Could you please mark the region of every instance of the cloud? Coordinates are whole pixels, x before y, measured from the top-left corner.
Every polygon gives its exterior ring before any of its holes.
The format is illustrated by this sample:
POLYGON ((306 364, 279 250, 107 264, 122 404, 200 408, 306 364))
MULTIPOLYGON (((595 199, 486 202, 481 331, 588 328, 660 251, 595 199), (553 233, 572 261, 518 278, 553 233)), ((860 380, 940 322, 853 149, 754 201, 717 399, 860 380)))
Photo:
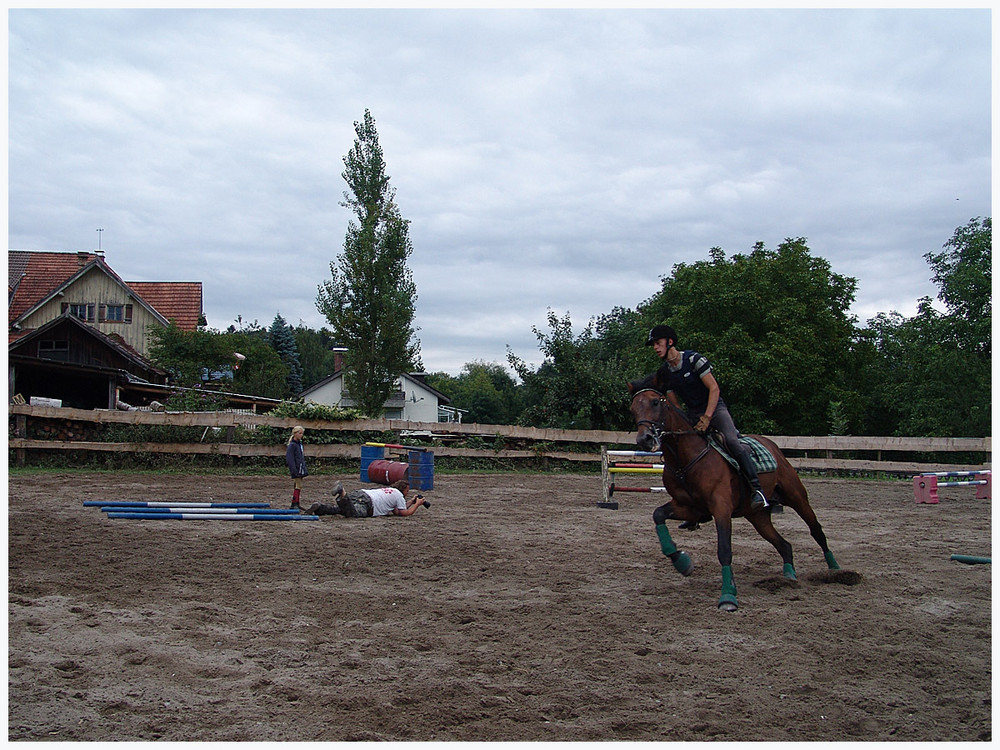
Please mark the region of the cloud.
POLYGON ((410 222, 419 332, 426 369, 458 372, 468 360, 505 361, 507 346, 529 362, 539 354, 532 326, 546 329, 546 310, 570 314, 577 327, 617 306, 634 307, 652 294, 675 263, 703 260, 714 245, 731 254, 749 251, 758 240, 773 248, 787 237, 805 237, 813 253, 860 282, 854 311, 862 322, 880 311, 914 312, 918 298, 937 295, 922 254, 940 249, 957 227, 991 211, 991 61, 989 10, 738 10, 11 10, 9 14, 9 242, 12 249, 75 250, 96 247, 98 227, 112 268, 135 280, 203 280, 209 325, 223 329, 240 316, 267 325, 275 314, 316 327, 325 323, 315 307, 316 291, 341 249, 350 212, 341 206, 343 158, 354 141, 353 123, 372 110, 400 211, 410 222))

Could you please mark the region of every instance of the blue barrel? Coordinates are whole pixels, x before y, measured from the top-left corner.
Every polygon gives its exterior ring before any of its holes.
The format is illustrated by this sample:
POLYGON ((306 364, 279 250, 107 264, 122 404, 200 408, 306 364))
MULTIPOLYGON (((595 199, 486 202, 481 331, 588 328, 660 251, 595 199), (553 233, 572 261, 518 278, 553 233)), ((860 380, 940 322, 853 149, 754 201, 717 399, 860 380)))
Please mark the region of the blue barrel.
POLYGON ((361 456, 360 479, 363 482, 370 482, 368 471, 370 464, 374 461, 384 459, 384 448, 380 446, 367 446, 363 445, 361 448, 361 456))
POLYGON ((429 451, 409 451, 409 481, 411 489, 420 490, 433 490, 434 466, 434 459, 433 452, 429 451))

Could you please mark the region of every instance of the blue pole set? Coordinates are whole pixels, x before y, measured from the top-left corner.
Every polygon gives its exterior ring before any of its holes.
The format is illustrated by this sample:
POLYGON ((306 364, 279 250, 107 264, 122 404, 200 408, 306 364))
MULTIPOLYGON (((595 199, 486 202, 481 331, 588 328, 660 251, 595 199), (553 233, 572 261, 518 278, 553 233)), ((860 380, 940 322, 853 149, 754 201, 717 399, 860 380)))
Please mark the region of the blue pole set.
POLYGON ((204 503, 168 502, 132 500, 84 500, 82 504, 102 508, 271 508, 271 503, 204 503))
POLYGON ((269 503, 217 503, 138 501, 83 501, 84 506, 97 507, 111 519, 174 520, 222 520, 245 521, 306 521, 319 520, 319 516, 303 514, 296 510, 270 508, 269 503))
POLYGON ((238 521, 305 521, 320 520, 318 515, 287 514, 236 513, 230 514, 198 513, 174 513, 170 512, 160 513, 114 511, 106 513, 109 519, 177 520, 215 520, 238 521))
POLYGON ((216 515, 245 515, 249 514, 268 515, 301 515, 300 510, 286 509, 260 508, 198 508, 176 507, 152 507, 148 508, 124 506, 101 506, 101 512, 137 512, 149 514, 180 513, 216 515))

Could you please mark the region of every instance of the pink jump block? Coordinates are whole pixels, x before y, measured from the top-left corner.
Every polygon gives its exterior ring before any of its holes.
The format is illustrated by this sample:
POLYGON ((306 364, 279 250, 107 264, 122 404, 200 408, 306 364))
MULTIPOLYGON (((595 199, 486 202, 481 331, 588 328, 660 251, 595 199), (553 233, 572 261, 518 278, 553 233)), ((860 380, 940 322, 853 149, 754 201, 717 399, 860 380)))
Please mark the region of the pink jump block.
POLYGON ((960 486, 967 485, 976 486, 976 499, 991 499, 991 470, 981 472, 964 472, 917 475, 913 477, 914 495, 915 503, 939 504, 938 490, 938 486, 960 486), (952 479, 952 477, 961 481, 944 481, 939 483, 939 479, 952 479))

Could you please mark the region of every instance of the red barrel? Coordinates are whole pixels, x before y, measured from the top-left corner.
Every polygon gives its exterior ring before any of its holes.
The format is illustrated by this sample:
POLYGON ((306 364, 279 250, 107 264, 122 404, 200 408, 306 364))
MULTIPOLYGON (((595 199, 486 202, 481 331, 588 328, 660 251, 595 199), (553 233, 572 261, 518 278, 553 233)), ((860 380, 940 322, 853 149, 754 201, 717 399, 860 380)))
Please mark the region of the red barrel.
POLYGON ((368 478, 370 482, 386 485, 390 485, 401 480, 409 481, 408 476, 409 464, 400 462, 396 462, 385 460, 373 460, 368 466, 368 478))

